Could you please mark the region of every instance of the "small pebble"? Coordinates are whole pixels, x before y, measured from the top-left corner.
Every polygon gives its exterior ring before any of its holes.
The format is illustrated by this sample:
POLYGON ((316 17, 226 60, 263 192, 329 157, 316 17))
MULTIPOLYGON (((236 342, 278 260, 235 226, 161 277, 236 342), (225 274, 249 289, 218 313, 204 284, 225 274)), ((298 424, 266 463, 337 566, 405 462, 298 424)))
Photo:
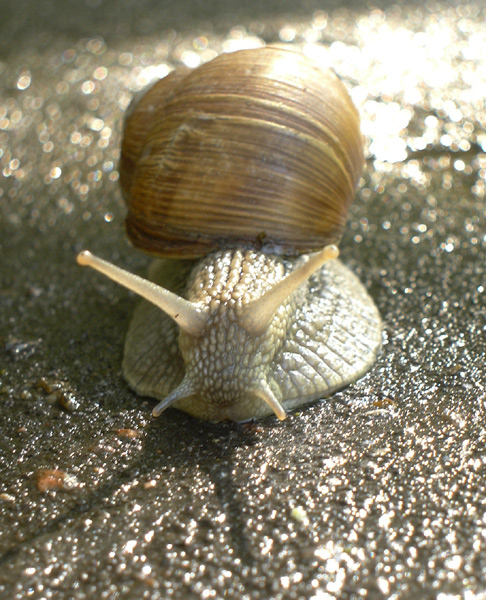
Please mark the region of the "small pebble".
POLYGON ((309 521, 307 514, 304 508, 300 507, 294 507, 291 511, 291 518, 297 522, 308 523, 309 521))
POLYGON ((79 485, 78 480, 73 476, 62 470, 56 469, 45 469, 47 470, 42 470, 37 473, 36 478, 37 487, 39 491, 44 492, 54 490, 67 491, 71 490, 79 485))

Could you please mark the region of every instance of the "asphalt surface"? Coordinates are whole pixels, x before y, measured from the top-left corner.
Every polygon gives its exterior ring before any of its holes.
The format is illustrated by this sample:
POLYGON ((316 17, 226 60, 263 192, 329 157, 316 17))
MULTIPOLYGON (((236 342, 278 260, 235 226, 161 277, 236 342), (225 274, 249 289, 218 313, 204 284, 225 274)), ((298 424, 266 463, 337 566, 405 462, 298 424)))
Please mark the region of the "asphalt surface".
POLYGON ((485 14, 480 4, 440 2, 368 8, 355 3, 267 3, 169 3, 90 0, 85 2, 6 2, 0 26, 0 476, 0 598, 273 599, 391 598, 486 599, 486 452, 485 448, 486 324, 485 230, 486 128, 485 14), (377 364, 363 379, 323 402, 302 409, 283 422, 271 419, 248 425, 202 423, 172 409, 153 420, 153 401, 133 395, 121 377, 123 342, 135 297, 75 263, 76 252, 85 248, 143 275, 149 260, 130 247, 123 234, 124 207, 119 190, 117 164, 123 115, 134 92, 180 63, 193 66, 224 50, 275 41, 298 44, 331 65, 347 84, 361 112, 367 143, 367 163, 341 247, 343 260, 361 277, 378 305, 385 324, 385 342, 377 364))

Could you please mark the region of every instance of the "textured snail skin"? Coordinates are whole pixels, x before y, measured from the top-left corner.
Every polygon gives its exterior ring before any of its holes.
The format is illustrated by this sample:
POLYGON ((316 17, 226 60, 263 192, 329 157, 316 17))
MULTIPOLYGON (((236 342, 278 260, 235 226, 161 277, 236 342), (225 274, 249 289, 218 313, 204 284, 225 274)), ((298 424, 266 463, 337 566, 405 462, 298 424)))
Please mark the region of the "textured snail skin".
POLYGON ((243 306, 260 296, 293 269, 294 262, 252 250, 231 250, 215 252, 194 265, 183 261, 154 261, 149 277, 157 283, 183 295, 209 312, 208 324, 202 335, 195 337, 179 331, 177 325, 156 307, 144 301, 137 307, 127 335, 123 367, 125 379, 138 394, 163 399, 185 380, 195 392, 172 405, 198 418, 213 421, 227 420, 242 421, 272 415, 272 410, 257 393, 267 385, 286 411, 326 396, 363 375, 375 361, 381 344, 381 320, 375 305, 356 276, 338 260, 331 260, 293 293, 278 309, 265 332, 257 337, 248 334, 237 320, 243 306))

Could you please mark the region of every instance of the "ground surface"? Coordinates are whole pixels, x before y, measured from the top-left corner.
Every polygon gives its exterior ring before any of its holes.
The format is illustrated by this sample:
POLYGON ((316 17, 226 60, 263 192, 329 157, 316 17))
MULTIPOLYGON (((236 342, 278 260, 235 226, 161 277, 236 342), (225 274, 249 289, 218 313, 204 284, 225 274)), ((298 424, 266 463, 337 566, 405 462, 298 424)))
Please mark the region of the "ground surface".
POLYGON ((0 28, 0 163, 3 174, 0 193, 0 599, 28 598, 277 598, 485 598, 486 574, 485 288, 486 71, 484 67, 485 15, 475 4, 443 2, 393 5, 385 10, 313 2, 271 3, 232 10, 231 3, 176 3, 112 1, 52 2, 5 2, 0 28), (204 424, 171 410, 155 421, 149 415, 154 402, 131 394, 120 374, 124 332, 135 300, 123 290, 74 264, 75 253, 85 247, 143 274, 148 261, 125 242, 117 169, 122 118, 133 93, 180 62, 193 66, 223 50, 277 40, 306 46, 343 76, 359 108, 368 142, 367 165, 342 245, 343 260, 364 280, 384 317, 386 340, 376 367, 358 383, 280 423, 273 419, 248 427, 204 424))

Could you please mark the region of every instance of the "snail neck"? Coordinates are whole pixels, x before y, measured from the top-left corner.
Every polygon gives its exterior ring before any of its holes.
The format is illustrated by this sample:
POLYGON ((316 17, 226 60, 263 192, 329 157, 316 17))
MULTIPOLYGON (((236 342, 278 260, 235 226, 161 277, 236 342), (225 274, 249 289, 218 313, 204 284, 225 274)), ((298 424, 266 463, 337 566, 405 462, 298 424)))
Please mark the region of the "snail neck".
POLYGON ((300 256, 292 262, 284 260, 277 256, 253 250, 228 250, 212 253, 198 263, 193 270, 187 284, 187 298, 195 306, 199 307, 206 315, 210 315, 219 305, 236 306, 235 319, 250 335, 259 336, 265 332, 278 308, 305 282, 328 261, 339 257, 339 249, 334 245, 330 245, 317 252, 300 256))

